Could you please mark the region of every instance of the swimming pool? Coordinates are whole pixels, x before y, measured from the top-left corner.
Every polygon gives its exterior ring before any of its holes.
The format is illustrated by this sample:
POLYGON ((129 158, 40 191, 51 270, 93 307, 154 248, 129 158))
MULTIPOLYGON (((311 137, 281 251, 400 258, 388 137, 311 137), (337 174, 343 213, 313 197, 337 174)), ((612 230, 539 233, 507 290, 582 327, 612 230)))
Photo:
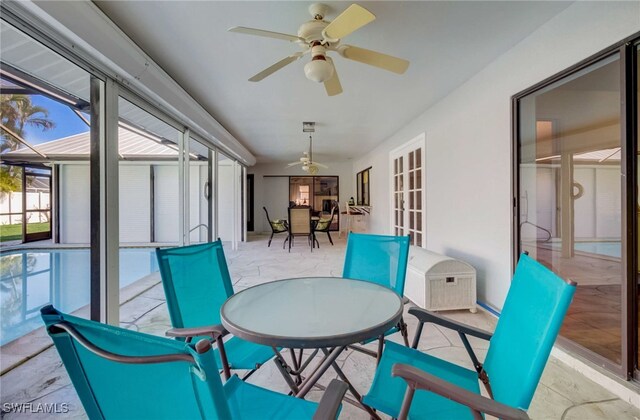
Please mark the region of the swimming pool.
MULTIPOLYGON (((90 299, 90 249, 44 249, 40 250, 20 250, 5 252, 0 257, 0 346, 43 326, 39 314, 39 309, 46 304, 52 304, 61 311, 72 312, 88 304, 90 299)), ((151 248, 121 248, 120 253, 120 289, 158 270, 155 250, 151 248)))
MULTIPOLYGON (((587 253, 601 255, 610 257, 621 258, 621 242, 611 241, 605 241, 601 242, 597 241, 588 241, 584 242, 574 242, 574 250, 587 253)), ((551 246, 555 249, 561 249, 561 242, 553 242, 551 246)))

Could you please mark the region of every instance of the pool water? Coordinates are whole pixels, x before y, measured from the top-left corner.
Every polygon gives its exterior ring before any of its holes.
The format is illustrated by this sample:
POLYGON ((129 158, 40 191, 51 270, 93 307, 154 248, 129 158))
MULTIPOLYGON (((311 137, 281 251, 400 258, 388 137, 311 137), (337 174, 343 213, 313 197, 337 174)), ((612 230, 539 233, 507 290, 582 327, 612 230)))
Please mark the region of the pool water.
POLYGON ((587 252, 589 253, 603 255, 620 258, 621 256, 621 242, 576 242, 574 245, 574 249, 577 251, 587 252))
MULTIPOLYGON (((586 253, 595 254, 617 258, 621 258, 621 242, 617 242, 613 241, 605 242, 592 241, 590 242, 575 242, 574 247, 575 251, 586 252, 586 253)), ((552 245, 554 249, 561 249, 561 243, 555 241, 552 245)))
MULTIPOLYGON (((90 299, 90 249, 44 249, 42 250, 20 250, 3 253, 0 257, 0 346, 5 344, 42 326, 39 310, 43 305, 52 304, 63 312, 72 312, 88 304, 90 299)), ((155 250, 150 248, 121 248, 120 253, 120 289, 158 270, 155 250)))

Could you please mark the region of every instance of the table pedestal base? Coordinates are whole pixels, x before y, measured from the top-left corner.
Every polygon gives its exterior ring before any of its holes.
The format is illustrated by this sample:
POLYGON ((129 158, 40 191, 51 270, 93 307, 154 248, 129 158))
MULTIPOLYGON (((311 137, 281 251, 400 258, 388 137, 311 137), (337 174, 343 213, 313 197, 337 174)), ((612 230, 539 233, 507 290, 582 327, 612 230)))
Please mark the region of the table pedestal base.
POLYGON ((290 349, 294 367, 293 370, 288 364, 280 352, 274 348, 275 356, 275 362, 278 369, 291 389, 292 393, 299 398, 304 398, 314 386, 323 387, 317 384, 318 381, 331 366, 342 381, 346 383, 349 390, 355 399, 345 398, 348 402, 353 404, 366 411, 372 418, 376 419, 380 418, 374 410, 362 403, 362 397, 352 384, 338 365, 336 361, 339 356, 348 346, 341 346, 331 349, 320 349, 324 354, 324 356, 306 379, 302 378, 301 373, 308 365, 313 357, 317 354, 318 350, 314 350, 313 354, 302 364, 302 350, 298 360, 292 348, 290 349))

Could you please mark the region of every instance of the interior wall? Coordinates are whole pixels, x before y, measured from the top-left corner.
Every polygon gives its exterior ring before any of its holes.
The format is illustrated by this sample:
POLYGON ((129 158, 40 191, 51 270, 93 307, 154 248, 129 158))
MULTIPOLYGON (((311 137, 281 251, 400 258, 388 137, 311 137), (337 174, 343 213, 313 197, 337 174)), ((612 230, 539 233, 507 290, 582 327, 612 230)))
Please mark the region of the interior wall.
MULTIPOLYGON (((284 183, 265 181, 265 176, 304 176, 309 174, 305 172, 298 166, 291 168, 286 168, 286 163, 262 163, 248 168, 248 174, 254 174, 254 232, 271 232, 266 220, 262 207, 266 206, 270 213, 270 217, 274 219, 279 218, 286 218, 288 215, 281 210, 272 212, 271 208, 277 208, 273 200, 273 196, 282 197, 286 196, 287 200, 284 205, 285 212, 288 204, 288 180, 284 183), (287 188, 284 193, 272 190, 277 186, 281 188, 285 183, 287 188)), ((316 176, 339 176, 339 198, 341 209, 351 196, 355 197, 355 175, 351 161, 335 162, 322 162, 330 168, 326 169, 321 168, 319 172, 316 176)))
POLYGON ((511 96, 576 63, 640 30, 640 2, 576 2, 523 40, 453 92, 410 122, 375 149, 354 162, 352 175, 370 166, 372 183, 371 196, 372 203, 371 230, 378 233, 389 233, 390 182, 389 151, 407 142, 421 133, 426 133, 426 247, 432 250, 465 260, 478 269, 478 299, 496 308, 501 308, 509 286, 511 275, 511 225, 512 221, 511 192, 511 96))

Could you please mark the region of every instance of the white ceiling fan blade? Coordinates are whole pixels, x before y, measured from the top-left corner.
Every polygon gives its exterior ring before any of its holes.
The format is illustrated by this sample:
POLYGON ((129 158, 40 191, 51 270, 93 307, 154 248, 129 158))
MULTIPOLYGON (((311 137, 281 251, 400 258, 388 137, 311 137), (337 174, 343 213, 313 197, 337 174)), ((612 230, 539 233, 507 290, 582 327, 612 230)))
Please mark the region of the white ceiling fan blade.
POLYGON ((312 162, 313 165, 326 169, 328 169, 328 166, 325 165, 314 161, 315 162, 312 162))
POLYGON ((343 90, 337 73, 337 69, 336 69, 332 59, 328 57, 326 57, 329 62, 334 66, 334 70, 333 75, 330 79, 324 82, 324 86, 328 96, 334 96, 339 94, 343 92, 343 90))
POLYGON ((323 36, 328 40, 338 40, 350 34, 358 29, 376 19, 374 15, 366 9, 356 4, 352 4, 326 27, 323 32, 323 36))
POLYGON ((298 165, 303 164, 303 162, 293 162, 288 164, 287 163, 287 167, 290 167, 298 165))
POLYGON ((303 38, 293 35, 258 29, 238 26, 227 29, 229 32, 233 32, 240 33, 257 36, 279 39, 291 42, 306 42, 303 38))
POLYGON ((339 53, 345 58, 384 69, 399 74, 403 74, 409 66, 409 61, 399 58, 377 52, 357 47, 345 45, 338 49, 339 53))
POLYGON ((258 73, 249 79, 249 81, 256 82, 260 81, 289 64, 299 59, 304 53, 297 53, 283 59, 262 71, 258 73))

